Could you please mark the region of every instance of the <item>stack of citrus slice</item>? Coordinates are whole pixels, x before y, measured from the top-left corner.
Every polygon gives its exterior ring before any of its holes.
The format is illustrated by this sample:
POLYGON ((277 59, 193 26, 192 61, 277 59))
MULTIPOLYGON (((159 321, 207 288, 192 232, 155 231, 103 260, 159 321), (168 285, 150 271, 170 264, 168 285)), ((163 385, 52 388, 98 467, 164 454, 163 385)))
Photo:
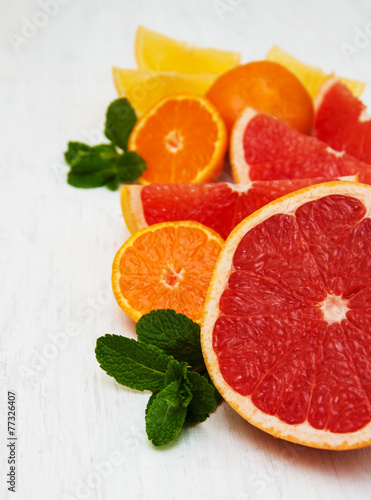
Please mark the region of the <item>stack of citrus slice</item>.
MULTIPOLYGON (((171 308, 202 324, 201 338, 204 357, 210 375, 219 392, 245 419, 274 436, 310 446, 328 449, 351 449, 371 444, 371 322, 369 312, 371 300, 371 265, 370 240, 371 186, 354 182, 327 182, 348 175, 371 185, 371 166, 310 136, 313 122, 312 96, 318 94, 316 125, 317 136, 327 133, 323 118, 340 95, 344 96, 343 87, 329 87, 329 75, 300 63, 275 47, 267 61, 236 67, 240 59, 236 53, 194 48, 140 27, 137 34, 136 53, 139 70, 113 70, 118 93, 131 97, 137 109, 144 112, 133 129, 128 148, 143 156, 148 166, 138 186, 127 186, 121 191, 123 212, 132 235, 116 254, 112 276, 113 291, 120 306, 134 321, 152 309, 171 308), (224 119, 232 130, 230 152, 233 175, 238 184, 220 183, 193 184, 216 179, 221 170, 228 139, 224 119), (319 92, 321 85, 327 86, 328 93, 319 92), (187 85, 192 95, 184 92, 187 85)), ((347 79, 346 85, 359 96, 364 85, 347 79)), ((356 117, 357 126, 366 119, 362 108, 356 117)), ((336 130, 339 120, 335 113, 331 131, 336 130)), ((347 92, 345 101, 355 107, 347 92)))

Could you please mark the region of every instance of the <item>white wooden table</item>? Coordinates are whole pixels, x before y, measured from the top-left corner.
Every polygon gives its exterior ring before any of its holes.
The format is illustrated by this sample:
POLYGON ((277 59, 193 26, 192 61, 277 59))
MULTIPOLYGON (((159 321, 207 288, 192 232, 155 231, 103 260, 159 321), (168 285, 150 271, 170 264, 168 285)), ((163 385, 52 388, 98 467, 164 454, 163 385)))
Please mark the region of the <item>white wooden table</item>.
POLYGON ((107 332, 134 336, 134 323, 118 308, 110 288, 111 263, 116 250, 129 235, 120 212, 119 195, 104 189, 80 190, 67 186, 63 154, 68 140, 100 141, 105 108, 115 95, 110 73, 112 65, 134 67, 133 43, 136 27, 140 24, 192 43, 242 51, 243 61, 263 58, 272 45, 277 44, 303 60, 368 83, 363 99, 371 105, 371 11, 366 0, 315 0, 298 2, 294 0, 186 0, 124 0, 1 0, 0 107, 1 146, 0 151, 0 287, 1 291, 0 384, 0 498, 28 500, 131 500, 174 499, 181 500, 316 499, 359 500, 371 498, 371 448, 339 453, 309 449, 279 441, 249 425, 224 403, 206 422, 181 434, 175 444, 159 450, 148 443, 144 430, 144 411, 148 396, 119 386, 100 369, 93 353, 97 337, 107 332), (17 393, 17 493, 7 492, 6 401, 8 389, 17 393), (358 34, 367 28, 369 35, 358 34))

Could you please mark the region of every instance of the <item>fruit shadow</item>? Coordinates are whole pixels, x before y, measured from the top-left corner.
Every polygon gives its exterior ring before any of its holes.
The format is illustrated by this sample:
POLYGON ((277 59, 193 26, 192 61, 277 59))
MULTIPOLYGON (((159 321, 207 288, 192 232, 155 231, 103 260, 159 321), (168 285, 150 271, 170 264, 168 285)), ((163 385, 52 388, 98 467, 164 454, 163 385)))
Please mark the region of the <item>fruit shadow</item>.
MULTIPOLYGON (((224 409, 230 432, 237 434, 238 439, 245 439, 247 447, 259 450, 264 454, 268 454, 273 463, 280 464, 284 463, 288 466, 292 465, 296 468, 300 467, 303 471, 309 468, 312 472, 331 477, 351 476, 360 480, 365 479, 369 480, 369 471, 367 467, 371 460, 371 447, 352 450, 336 451, 316 449, 282 440, 264 432, 247 422, 231 408, 229 407, 224 409)), ((223 406, 229 406, 224 401, 223 406)))

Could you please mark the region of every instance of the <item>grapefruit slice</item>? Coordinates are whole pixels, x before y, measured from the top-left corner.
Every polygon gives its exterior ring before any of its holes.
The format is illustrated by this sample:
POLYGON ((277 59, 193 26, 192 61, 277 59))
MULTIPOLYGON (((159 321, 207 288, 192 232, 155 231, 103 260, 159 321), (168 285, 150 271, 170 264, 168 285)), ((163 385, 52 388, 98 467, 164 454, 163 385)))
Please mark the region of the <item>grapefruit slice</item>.
POLYGON ((242 221, 229 236, 219 256, 205 300, 201 331, 202 349, 208 371, 216 387, 227 402, 249 422, 276 437, 313 447, 338 450, 362 447, 371 444, 371 248, 370 243, 371 221, 371 186, 350 182, 335 182, 308 187, 272 202, 242 221))
POLYGON ((247 107, 235 124, 232 132, 230 150, 230 159, 233 176, 236 182, 241 183, 258 180, 272 180, 296 178, 324 177, 328 178, 358 174, 360 182, 371 184, 371 166, 341 152, 336 151, 320 140, 299 133, 295 129, 271 116, 256 111, 247 107))
POLYGON ((209 228, 195 222, 184 221, 158 224, 145 228, 129 238, 118 251, 114 259, 112 270, 112 286, 115 297, 121 309, 136 321, 143 315, 155 309, 172 309, 189 317, 194 321, 200 321, 204 300, 214 266, 224 241, 219 235, 209 228))
MULTIPOLYGON (((286 194, 307 186, 329 181, 325 178, 316 178, 314 179, 291 179, 275 181, 256 181, 245 184, 218 183, 200 184, 153 184, 145 186, 133 185, 126 185, 120 190, 122 211, 128 228, 133 233, 147 226, 161 222, 191 220, 199 222, 211 228, 217 232, 225 239, 234 227, 246 217, 269 202, 286 194)), ((353 178, 344 178, 350 180, 357 180, 355 175, 353 178)))
POLYGON ((371 164, 371 118, 367 113, 366 106, 350 92, 348 88, 336 78, 332 78, 323 85, 315 101, 316 112, 315 123, 315 133, 317 138, 327 143, 333 148, 339 151, 343 151, 366 163, 371 164))

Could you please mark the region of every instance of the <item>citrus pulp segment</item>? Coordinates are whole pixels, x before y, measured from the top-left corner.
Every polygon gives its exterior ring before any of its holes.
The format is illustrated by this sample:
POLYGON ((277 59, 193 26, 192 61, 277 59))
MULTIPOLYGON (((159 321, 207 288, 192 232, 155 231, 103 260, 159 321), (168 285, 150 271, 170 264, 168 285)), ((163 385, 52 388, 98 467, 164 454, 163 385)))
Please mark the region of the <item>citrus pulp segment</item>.
POLYGON ((161 183, 198 182, 213 180, 217 178, 224 165, 224 157, 227 146, 227 139, 225 126, 218 112, 212 104, 204 97, 192 95, 178 95, 165 98, 138 120, 129 138, 128 149, 136 152, 143 157, 146 162, 147 169, 139 180, 143 184, 156 182, 161 183))
MULTIPOLYGON (((259 208, 279 197, 307 186, 325 182, 329 180, 325 178, 315 178, 311 179, 287 179, 275 181, 255 181, 245 184, 216 183, 164 184, 151 184, 146 186, 126 185, 120 190, 122 211, 128 228, 132 233, 149 225, 169 221, 191 220, 199 222, 211 228, 217 232, 225 239, 236 225, 259 208)), ((344 179, 357 181, 356 176, 344 179)))
POLYGON ((294 74, 281 65, 270 61, 256 61, 237 67, 218 77, 209 90, 206 95, 215 105, 219 111, 229 130, 230 130, 244 108, 248 106, 260 111, 273 115, 294 127, 300 132, 308 134, 312 132, 314 113, 312 99, 302 84, 294 74))
POLYGON ((371 444, 371 319, 369 311, 371 300, 371 254, 370 250, 371 212, 371 186, 349 182, 335 182, 308 187, 272 202, 242 221, 230 234, 218 259, 205 301, 201 331, 201 342, 206 366, 215 385, 226 401, 249 422, 274 436, 309 446, 326 449, 351 449, 371 444))
POLYGON ((209 74, 204 74, 186 75, 174 72, 157 72, 146 70, 142 70, 124 69, 113 67, 112 72, 114 82, 117 92, 120 97, 127 97, 130 102, 137 112, 141 114, 146 112, 162 99, 170 95, 182 93, 187 93, 199 95, 204 95, 214 81, 217 75, 209 74))
POLYGON ((339 151, 343 151, 366 163, 371 164, 371 118, 367 113, 366 106, 350 92, 348 88, 336 78, 333 78, 324 83, 315 101, 316 114, 315 117, 315 133, 317 138, 327 143, 333 148, 339 151))
MULTIPOLYGON (((320 69, 313 66, 307 65, 298 60, 277 46, 274 46, 269 52, 266 57, 267 60, 276 62, 284 66, 295 74, 308 91, 311 96, 312 97, 316 96, 322 85, 331 75, 324 72, 320 69)), ((351 91, 356 96, 360 96, 365 88, 365 83, 343 77, 338 77, 351 91)))
POLYGON ((197 47, 188 43, 181 42, 148 29, 142 26, 139 26, 136 33, 135 52, 137 63, 139 68, 155 71, 174 71, 186 74, 209 73, 215 74, 224 73, 238 64, 240 60, 240 54, 235 52, 219 50, 212 48, 203 48, 197 47))
POLYGON ((136 321, 143 315, 155 309, 173 309, 177 312, 186 315, 195 321, 200 321, 204 299, 214 266, 224 241, 217 233, 199 223, 184 221, 158 224, 145 228, 130 237, 118 251, 114 259, 112 271, 112 284, 114 295, 121 309, 136 321))
POLYGON ((257 112, 251 108, 246 108, 235 124, 231 135, 230 158, 233 176, 236 182, 243 183, 253 180, 270 180, 318 177, 337 177, 358 174, 360 182, 371 184, 371 166, 348 155, 333 149, 327 144, 315 138, 299 133, 293 128, 269 115, 257 112))

